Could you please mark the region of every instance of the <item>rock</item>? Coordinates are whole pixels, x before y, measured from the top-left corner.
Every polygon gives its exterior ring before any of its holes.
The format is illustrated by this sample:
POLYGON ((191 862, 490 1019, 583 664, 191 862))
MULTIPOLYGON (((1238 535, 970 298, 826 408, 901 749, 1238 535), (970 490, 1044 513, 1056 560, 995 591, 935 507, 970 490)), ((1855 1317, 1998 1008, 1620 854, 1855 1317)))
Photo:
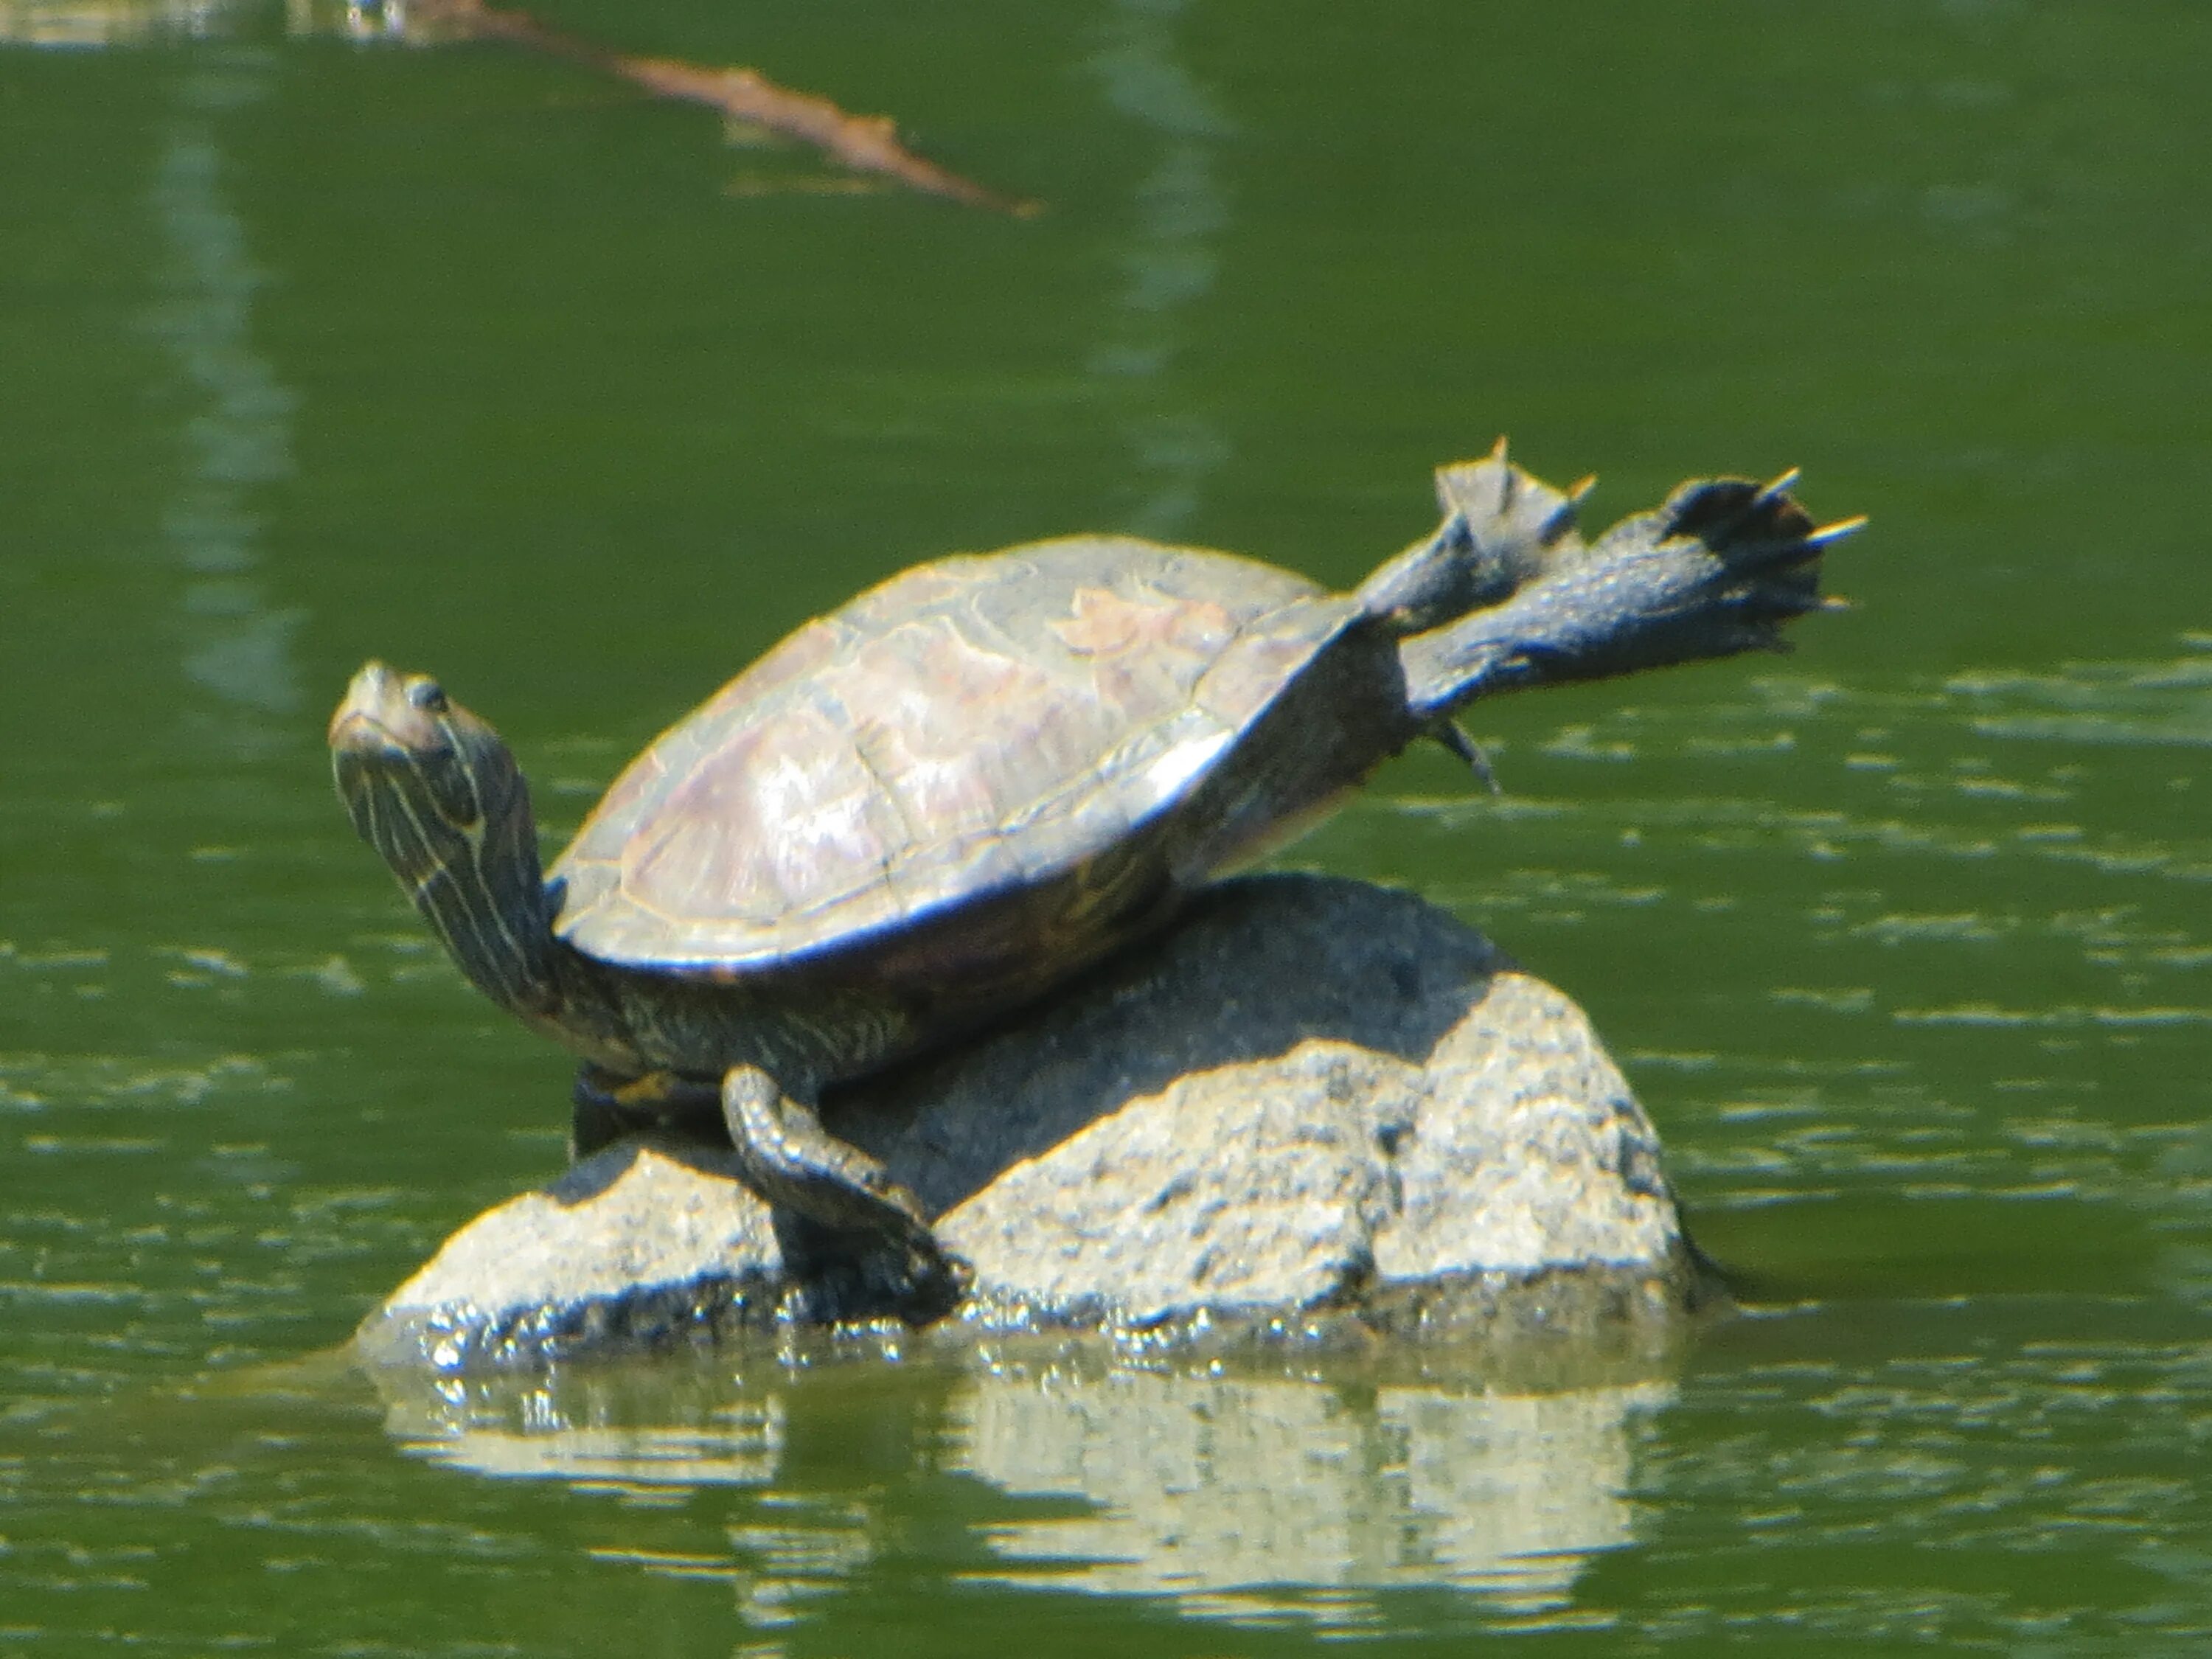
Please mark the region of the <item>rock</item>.
MULTIPOLYGON (((1574 1003, 1516 968, 1480 935, 1413 896, 1343 879, 1273 875, 1223 884, 1166 936, 1120 957, 1056 999, 946 1051, 825 1100, 827 1126, 878 1155, 915 1192, 976 1277, 962 1319, 990 1327, 1339 1324, 1387 1332, 1441 1329, 1491 1336, 1529 1327, 1583 1333, 1670 1317, 1692 1295, 1692 1266, 1649 1123, 1574 1003)), ((623 1142, 470 1224, 361 1328, 368 1359, 457 1368, 719 1338, 732 1330, 839 1311, 817 1287, 793 1283, 763 1206, 729 1179, 724 1150, 643 1138, 623 1142)))
POLYGON ((453 1371, 607 1352, 649 1350, 715 1337, 749 1322, 760 1323, 787 1289, 767 1206, 736 1184, 727 1150, 639 1138, 607 1149, 544 1188, 507 1200, 462 1227, 356 1332, 356 1351, 372 1364, 422 1364, 453 1371))

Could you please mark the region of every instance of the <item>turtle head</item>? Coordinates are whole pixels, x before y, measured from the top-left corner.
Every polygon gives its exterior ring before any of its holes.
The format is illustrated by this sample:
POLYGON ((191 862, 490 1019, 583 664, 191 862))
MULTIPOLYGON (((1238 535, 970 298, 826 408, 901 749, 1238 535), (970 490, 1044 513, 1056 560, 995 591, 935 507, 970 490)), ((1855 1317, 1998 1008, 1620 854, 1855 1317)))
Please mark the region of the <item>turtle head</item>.
POLYGON ((497 1002, 526 1016, 544 1013, 556 999, 553 939, 527 787, 512 753, 489 725, 447 697, 434 678, 402 673, 372 660, 356 674, 328 728, 337 792, 358 834, 383 857, 405 891, 469 979, 497 1002))

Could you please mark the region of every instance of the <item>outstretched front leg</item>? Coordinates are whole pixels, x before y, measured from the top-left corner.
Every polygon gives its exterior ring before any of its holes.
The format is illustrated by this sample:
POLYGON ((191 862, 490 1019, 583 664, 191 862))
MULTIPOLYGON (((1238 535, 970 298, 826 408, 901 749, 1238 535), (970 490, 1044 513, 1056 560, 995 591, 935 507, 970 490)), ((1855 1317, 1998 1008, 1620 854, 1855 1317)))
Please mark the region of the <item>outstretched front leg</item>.
POLYGON ((967 1271, 936 1239, 917 1200, 876 1158, 826 1131, 811 1107, 787 1094, 767 1072, 755 1066, 739 1066, 726 1073, 720 1094, 724 1118, 746 1184, 777 1210, 802 1221, 809 1268, 849 1267, 830 1258, 887 1252, 894 1263, 888 1288, 895 1302, 927 1319, 949 1310, 964 1291, 967 1271))

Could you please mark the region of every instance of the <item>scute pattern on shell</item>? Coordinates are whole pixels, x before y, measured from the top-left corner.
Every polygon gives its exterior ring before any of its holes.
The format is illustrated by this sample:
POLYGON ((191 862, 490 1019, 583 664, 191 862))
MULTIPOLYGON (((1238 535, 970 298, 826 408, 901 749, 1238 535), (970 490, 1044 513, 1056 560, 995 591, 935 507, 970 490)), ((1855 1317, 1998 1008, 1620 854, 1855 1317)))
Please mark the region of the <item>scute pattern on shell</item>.
POLYGON ((623 773, 549 874, 567 888, 556 931, 601 960, 683 971, 759 969, 1071 869, 1125 839, 1190 791, 1291 678, 1356 613, 1357 605, 1279 568, 1224 554, 1117 538, 1079 537, 940 561, 908 570, 795 632, 656 742, 623 773))

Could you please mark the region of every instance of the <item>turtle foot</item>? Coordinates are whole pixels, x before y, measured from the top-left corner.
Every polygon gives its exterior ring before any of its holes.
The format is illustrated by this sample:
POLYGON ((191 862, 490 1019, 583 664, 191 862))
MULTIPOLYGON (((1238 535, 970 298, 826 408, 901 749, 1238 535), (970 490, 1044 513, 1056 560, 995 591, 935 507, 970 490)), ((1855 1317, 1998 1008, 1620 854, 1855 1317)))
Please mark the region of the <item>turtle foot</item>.
POLYGON ((788 1268, 809 1290, 809 1317, 840 1320, 890 1313, 919 1324, 945 1315, 966 1294, 967 1268, 939 1243, 918 1201, 875 1158, 827 1132, 811 1107, 793 1098, 757 1066, 734 1067, 724 1079, 720 1103, 742 1180, 774 1208, 788 1268), (811 1300, 835 1309, 826 1313, 811 1300))
POLYGON ((1644 576, 1656 590, 1674 586, 1671 597, 1682 609, 1679 639, 1655 626, 1650 648, 1668 658, 1690 659, 1778 646, 1782 624, 1835 603, 1824 599, 1820 587, 1820 563, 1826 549, 1864 527, 1863 516, 1820 527, 1790 492, 1800 476, 1794 468, 1764 485, 1734 477, 1692 483, 1676 490, 1656 513, 1625 520, 1591 550, 1592 562, 1651 560, 1672 565, 1667 577, 1644 576))
POLYGON ((830 1228, 790 1211, 777 1210, 773 1223, 792 1288, 784 1305, 789 1317, 811 1324, 845 1323, 889 1316, 919 1328, 953 1313, 966 1296, 973 1280, 972 1268, 925 1233, 921 1248, 911 1240, 892 1240, 878 1232, 830 1228))

